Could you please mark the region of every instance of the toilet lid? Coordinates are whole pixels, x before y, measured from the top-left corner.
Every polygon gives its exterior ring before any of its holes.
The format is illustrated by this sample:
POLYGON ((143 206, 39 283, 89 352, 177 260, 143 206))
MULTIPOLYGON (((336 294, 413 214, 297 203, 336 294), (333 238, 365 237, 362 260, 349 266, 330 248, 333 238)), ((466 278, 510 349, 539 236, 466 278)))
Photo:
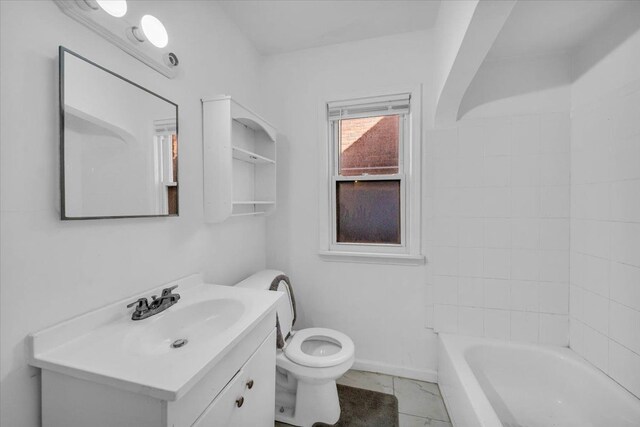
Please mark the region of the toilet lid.
POLYGON ((284 350, 285 356, 292 361, 300 365, 311 367, 329 367, 338 365, 352 358, 354 354, 354 345, 351 339, 346 335, 338 331, 325 328, 308 328, 295 333, 284 350))

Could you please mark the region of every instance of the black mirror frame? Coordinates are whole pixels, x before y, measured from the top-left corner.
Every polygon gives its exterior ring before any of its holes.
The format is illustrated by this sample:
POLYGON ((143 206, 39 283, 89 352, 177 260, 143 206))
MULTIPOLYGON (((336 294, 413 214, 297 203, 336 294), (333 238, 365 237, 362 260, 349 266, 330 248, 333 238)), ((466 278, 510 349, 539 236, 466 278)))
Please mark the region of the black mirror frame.
POLYGON ((65 188, 64 137, 65 133, 64 88, 64 54, 68 53, 122 80, 166 102, 174 106, 176 113, 176 135, 179 145, 179 132, 178 128, 179 122, 179 108, 177 104, 155 93, 136 83, 129 80, 62 46, 58 46, 59 66, 59 133, 60 171, 60 199, 61 203, 60 220, 83 220, 106 219, 137 218, 164 217, 175 217, 179 216, 179 185, 180 181, 179 174, 179 155, 176 170, 177 181, 176 188, 176 213, 152 215, 132 215, 110 216, 70 217, 66 216, 65 201, 65 188))

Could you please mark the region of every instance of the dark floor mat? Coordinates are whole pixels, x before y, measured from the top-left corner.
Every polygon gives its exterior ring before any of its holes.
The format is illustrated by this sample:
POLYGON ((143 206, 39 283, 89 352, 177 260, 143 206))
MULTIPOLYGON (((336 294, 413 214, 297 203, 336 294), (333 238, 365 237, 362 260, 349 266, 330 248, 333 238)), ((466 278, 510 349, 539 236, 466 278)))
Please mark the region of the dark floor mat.
MULTIPOLYGON (((337 385, 339 398, 341 409, 341 416, 337 423, 332 425, 332 427, 399 427, 398 410, 398 402, 396 397, 392 395, 363 389, 345 386, 341 385, 337 385)), ((315 423, 313 427, 327 427, 331 425, 322 423, 315 423)))

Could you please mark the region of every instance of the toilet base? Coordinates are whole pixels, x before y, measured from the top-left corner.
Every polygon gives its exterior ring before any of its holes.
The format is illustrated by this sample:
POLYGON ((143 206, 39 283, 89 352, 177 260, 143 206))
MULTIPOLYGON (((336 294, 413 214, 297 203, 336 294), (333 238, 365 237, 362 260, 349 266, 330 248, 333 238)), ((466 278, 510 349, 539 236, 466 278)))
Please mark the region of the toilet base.
POLYGON ((275 420, 296 426, 305 427, 312 427, 314 423, 321 422, 328 424, 334 424, 340 419, 340 407, 335 379, 322 383, 309 383, 298 381, 295 394, 277 386, 276 393, 276 399, 275 420), (291 403, 294 403, 293 408, 291 403))

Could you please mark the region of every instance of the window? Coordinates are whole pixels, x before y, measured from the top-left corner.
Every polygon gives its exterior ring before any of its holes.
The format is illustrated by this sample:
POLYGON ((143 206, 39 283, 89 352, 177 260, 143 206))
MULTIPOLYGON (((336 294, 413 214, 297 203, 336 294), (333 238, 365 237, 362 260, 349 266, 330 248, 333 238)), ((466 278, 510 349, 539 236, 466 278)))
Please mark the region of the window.
POLYGON ((419 130, 412 126, 411 93, 400 94, 326 103, 328 122, 328 183, 327 195, 329 200, 327 250, 321 251, 321 255, 352 255, 375 254, 377 258, 386 254, 398 259, 410 256, 419 260, 419 240, 411 235, 412 230, 419 231, 418 215, 419 199, 415 200, 414 194, 419 194, 419 182, 414 179, 419 168, 412 167, 411 161, 419 158, 413 150, 418 148, 419 130))

